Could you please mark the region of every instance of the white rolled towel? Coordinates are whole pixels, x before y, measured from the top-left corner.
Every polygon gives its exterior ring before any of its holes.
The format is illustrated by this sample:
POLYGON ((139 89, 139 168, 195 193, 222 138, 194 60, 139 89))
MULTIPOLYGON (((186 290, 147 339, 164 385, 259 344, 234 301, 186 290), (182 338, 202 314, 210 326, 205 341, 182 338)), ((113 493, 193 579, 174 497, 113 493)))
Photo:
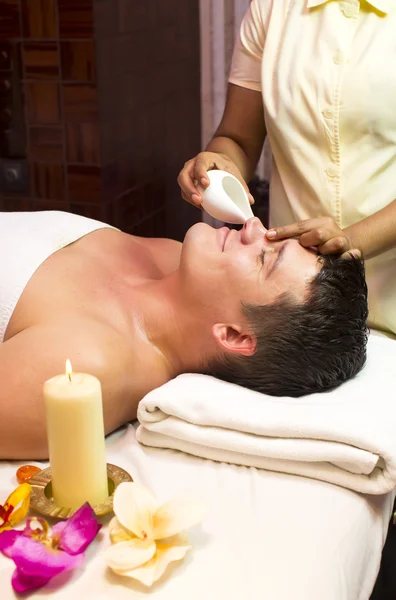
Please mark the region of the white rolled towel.
POLYGON ((154 447, 174 449, 208 459, 314 478, 342 486, 362 493, 383 494, 396 487, 396 342, 385 338, 369 336, 367 364, 359 375, 332 391, 298 398, 268 396, 199 374, 184 374, 148 394, 139 404, 138 413, 139 426, 136 438, 143 444, 154 447))

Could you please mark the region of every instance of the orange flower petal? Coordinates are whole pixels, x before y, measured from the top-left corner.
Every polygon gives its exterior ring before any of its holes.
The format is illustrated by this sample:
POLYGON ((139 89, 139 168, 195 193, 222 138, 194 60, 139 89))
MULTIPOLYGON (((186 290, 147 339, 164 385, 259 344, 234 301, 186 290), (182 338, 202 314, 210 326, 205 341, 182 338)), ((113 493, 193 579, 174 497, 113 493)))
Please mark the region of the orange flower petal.
POLYGON ((10 506, 14 507, 14 509, 9 517, 8 522, 12 528, 25 518, 29 509, 30 501, 31 486, 27 483, 23 483, 16 488, 10 495, 6 500, 5 507, 10 506))
POLYGON ((0 505, 0 532, 11 528, 9 524, 10 515, 14 509, 14 507, 6 504, 5 506, 0 505))

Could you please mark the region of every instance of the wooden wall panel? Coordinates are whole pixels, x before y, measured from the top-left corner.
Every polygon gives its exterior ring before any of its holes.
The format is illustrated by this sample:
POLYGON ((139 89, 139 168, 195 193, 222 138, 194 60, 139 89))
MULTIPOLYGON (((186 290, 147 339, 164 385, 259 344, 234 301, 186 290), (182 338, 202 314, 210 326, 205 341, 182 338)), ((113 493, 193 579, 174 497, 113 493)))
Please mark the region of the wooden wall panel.
POLYGON ((26 157, 29 164, 30 182, 24 194, 0 190, 0 210, 44 210, 52 208, 71 211, 94 218, 105 220, 127 231, 143 235, 170 235, 181 240, 188 225, 199 219, 199 213, 181 201, 176 179, 182 163, 200 150, 200 97, 199 0, 143 0, 0 0, 0 160, 26 157), (20 95, 20 107, 15 100, 20 95))

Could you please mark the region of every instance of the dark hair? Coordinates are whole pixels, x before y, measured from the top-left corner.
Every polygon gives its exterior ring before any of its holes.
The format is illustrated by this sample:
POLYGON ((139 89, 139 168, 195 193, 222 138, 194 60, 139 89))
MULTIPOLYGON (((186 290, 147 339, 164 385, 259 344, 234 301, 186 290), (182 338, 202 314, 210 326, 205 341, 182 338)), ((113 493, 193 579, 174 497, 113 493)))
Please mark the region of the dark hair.
POLYGON ((331 255, 319 257, 323 267, 310 284, 309 296, 304 303, 297 304, 290 294, 284 294, 271 305, 259 306, 242 306, 257 341, 256 352, 250 358, 225 354, 204 372, 213 376, 273 396, 299 396, 333 389, 357 374, 365 364, 366 358, 368 305, 363 261, 352 256, 347 259, 331 255))

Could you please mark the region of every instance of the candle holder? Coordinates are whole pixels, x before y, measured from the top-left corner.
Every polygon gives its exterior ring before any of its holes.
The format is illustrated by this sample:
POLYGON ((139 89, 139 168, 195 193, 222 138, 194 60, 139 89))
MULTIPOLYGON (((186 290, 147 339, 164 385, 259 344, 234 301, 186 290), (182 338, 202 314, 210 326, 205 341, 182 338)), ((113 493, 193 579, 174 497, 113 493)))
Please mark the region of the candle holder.
MULTIPOLYGON (((46 517, 52 517, 60 519, 67 519, 77 510, 59 506, 54 502, 52 492, 51 469, 50 467, 41 471, 30 480, 31 490, 30 507, 46 517)), ((97 516, 102 516, 111 513, 113 509, 113 500, 115 489, 123 482, 131 482, 133 480, 129 473, 117 466, 107 463, 107 470, 109 495, 103 503, 91 507, 97 516)))

